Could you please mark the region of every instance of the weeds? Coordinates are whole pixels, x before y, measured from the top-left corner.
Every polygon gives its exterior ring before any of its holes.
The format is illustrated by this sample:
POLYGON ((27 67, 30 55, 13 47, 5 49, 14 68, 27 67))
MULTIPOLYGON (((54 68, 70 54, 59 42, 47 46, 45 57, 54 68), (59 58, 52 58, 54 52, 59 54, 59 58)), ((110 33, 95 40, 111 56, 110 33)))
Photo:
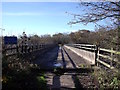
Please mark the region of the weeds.
POLYGON ((43 73, 39 74, 37 73, 39 72, 33 72, 33 68, 34 70, 34 71, 38 68, 36 64, 32 64, 29 60, 27 60, 24 58, 19 56, 19 58, 15 56, 14 56, 7 58, 8 57, 3 57, 2 61, 3 59, 2 65, 3 63, 2 73, 3 71, 2 80, 2 85, 3 83, 2 88, 4 90, 13 89, 20 90, 18 89, 22 90, 27 89, 27 90, 32 89, 41 89, 45 90, 47 89, 46 85, 46 81, 43 73))
POLYGON ((93 74, 96 78, 97 79, 98 79, 100 86, 98 87, 102 89, 103 87, 103 89, 106 88, 107 89, 108 88, 109 89, 118 90, 119 87, 120 89, 120 77, 119 79, 120 75, 119 77, 120 73, 115 73, 111 71, 106 71, 102 69, 98 69, 100 70, 95 70, 93 74))

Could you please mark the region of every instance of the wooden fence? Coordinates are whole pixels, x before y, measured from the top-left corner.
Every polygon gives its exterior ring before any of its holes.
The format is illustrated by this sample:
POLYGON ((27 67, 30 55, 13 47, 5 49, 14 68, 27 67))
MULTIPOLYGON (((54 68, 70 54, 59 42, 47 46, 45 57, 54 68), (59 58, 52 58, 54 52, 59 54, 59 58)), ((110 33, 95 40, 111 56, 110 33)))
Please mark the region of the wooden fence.
POLYGON ((70 46, 81 49, 91 52, 94 52, 96 56, 95 60, 95 64, 98 65, 102 64, 103 65, 108 68, 116 70, 114 69, 119 68, 120 68, 120 52, 113 50, 113 48, 110 49, 112 50, 101 48, 95 45, 81 44, 68 44, 68 46, 70 46))
POLYGON ((29 45, 31 46, 25 45, 16 45, 8 46, 8 45, 3 47, 3 49, 2 52, 3 50, 3 55, 6 56, 11 56, 19 54, 25 54, 35 52, 35 51, 47 49, 55 46, 56 45, 50 44, 42 44, 38 45, 29 45))
POLYGON ((111 50, 100 48, 98 48, 97 55, 97 60, 96 58, 97 64, 98 66, 99 64, 99 63, 111 69, 113 69, 120 68, 120 52, 113 50, 113 48, 111 48, 111 50))
MULTIPOLYGON (((116 51, 111 48, 111 50, 101 48, 96 46, 96 45, 80 44, 67 44, 67 46, 69 46, 84 50, 91 52, 95 54, 95 64, 97 65, 101 64, 111 69, 113 69, 120 68, 120 52, 116 51)), ((39 45, 30 45, 32 46, 22 45, 23 46, 14 45, 13 47, 9 47, 5 46, 3 49, 3 53, 5 56, 9 56, 13 55, 22 54, 30 53, 35 51, 47 49, 52 47, 56 45, 50 44, 41 44, 39 45)))

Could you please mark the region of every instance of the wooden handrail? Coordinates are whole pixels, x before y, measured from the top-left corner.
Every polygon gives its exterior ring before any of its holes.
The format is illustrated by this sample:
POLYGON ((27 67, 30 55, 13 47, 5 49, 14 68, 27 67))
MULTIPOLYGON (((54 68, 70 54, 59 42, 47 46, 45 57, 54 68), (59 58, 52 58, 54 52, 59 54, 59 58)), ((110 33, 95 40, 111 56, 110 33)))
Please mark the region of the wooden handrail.
POLYGON ((23 53, 23 54, 32 52, 45 49, 50 47, 51 46, 53 45, 51 44, 47 45, 43 44, 45 45, 41 44, 43 45, 40 45, 36 46, 38 45, 32 46, 34 45, 30 46, 21 46, 20 47, 16 45, 16 47, 10 47, 12 48, 8 47, 10 48, 5 48, 3 49, 3 53, 5 56, 9 56, 16 55, 18 53, 23 53), (10 51, 10 53, 6 53, 9 51, 10 51), (29 49, 27 48, 29 47, 29 49))
POLYGON ((83 44, 67 44, 68 46, 72 46, 76 48, 89 50, 95 51, 96 49, 97 51, 96 46, 97 45, 93 45, 83 44))
POLYGON ((113 68, 112 62, 113 64, 113 61, 118 63, 116 64, 120 64, 120 61, 115 58, 114 58, 113 54, 120 55, 120 52, 113 50, 113 48, 110 49, 112 50, 101 48, 99 48, 98 51, 97 58, 98 56, 97 61, 97 62, 102 64, 107 67, 111 69, 115 69, 116 72, 117 70, 114 66, 113 68), (101 58, 98 57, 102 57, 110 60, 110 64, 107 63, 99 59, 101 58), (101 54, 98 52, 101 51, 105 52, 110 53, 110 56, 101 54))
POLYGON ((81 47, 75 46, 81 49, 93 50, 97 50, 94 48, 93 48, 81 47))
POLYGON ((98 56, 100 56, 104 58, 112 60, 113 59, 109 56, 101 54, 98 54, 98 56))
POLYGON ((115 54, 120 54, 120 52, 113 50, 111 50, 100 48, 101 52, 102 51, 110 52, 111 54, 111 52, 115 54))
POLYGON ((96 46, 96 45, 84 44, 72 44, 74 45, 85 46, 96 46))

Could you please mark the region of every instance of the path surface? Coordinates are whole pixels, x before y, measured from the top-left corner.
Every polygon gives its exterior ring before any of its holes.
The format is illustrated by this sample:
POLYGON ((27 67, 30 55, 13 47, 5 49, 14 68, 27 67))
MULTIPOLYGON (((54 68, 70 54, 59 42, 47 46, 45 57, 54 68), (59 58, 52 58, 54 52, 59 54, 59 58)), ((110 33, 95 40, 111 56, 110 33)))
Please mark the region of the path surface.
POLYGON ((47 69, 54 68, 54 63, 56 62, 58 55, 59 47, 56 47, 54 48, 48 52, 43 54, 43 55, 37 58, 34 62, 35 63, 39 65, 41 67, 39 68, 47 69))
MULTIPOLYGON (((46 53, 41 57, 37 59, 34 63, 38 64, 40 67, 41 68, 47 69, 54 68, 55 68, 55 65, 59 65, 62 68, 77 68, 85 66, 90 66, 89 63, 90 62, 88 62, 70 50, 64 47, 57 47, 55 48, 50 51, 46 53)), ((82 84, 82 80, 83 80, 87 77, 80 76, 82 75, 76 75, 75 73, 69 74, 71 73, 64 73, 64 75, 56 75, 52 73, 46 73, 45 76, 46 76, 47 84, 50 89, 58 89, 62 88, 66 89, 75 88, 79 88, 84 87, 81 85, 84 85, 86 82, 88 85, 87 78, 84 83, 82 84)), ((94 86, 96 86, 92 84, 93 82, 94 81, 90 81, 91 76, 85 75, 87 76, 89 80, 89 84, 94 86)))

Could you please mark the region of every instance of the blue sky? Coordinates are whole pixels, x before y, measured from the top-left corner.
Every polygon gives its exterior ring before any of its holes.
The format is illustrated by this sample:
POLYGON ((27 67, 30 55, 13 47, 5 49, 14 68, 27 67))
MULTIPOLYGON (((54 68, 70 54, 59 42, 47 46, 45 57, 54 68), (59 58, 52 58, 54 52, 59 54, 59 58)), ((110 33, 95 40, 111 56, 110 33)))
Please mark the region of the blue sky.
POLYGON ((27 35, 32 34, 36 34, 40 35, 47 34, 52 34, 50 35, 61 32, 62 33, 71 32, 83 29, 94 30, 94 24, 90 24, 86 25, 80 24, 72 25, 72 28, 71 26, 67 24, 73 18, 72 16, 65 13, 66 11, 72 13, 78 13, 82 14, 85 12, 81 10, 85 8, 82 7, 78 9, 76 8, 78 5, 78 3, 62 2, 63 3, 57 2, 59 3, 51 2, 35 2, 37 3, 29 2, 4 2, 2 5, 2 24, 4 29, 5 27, 4 35, 21 35, 23 31, 25 31, 27 35))

